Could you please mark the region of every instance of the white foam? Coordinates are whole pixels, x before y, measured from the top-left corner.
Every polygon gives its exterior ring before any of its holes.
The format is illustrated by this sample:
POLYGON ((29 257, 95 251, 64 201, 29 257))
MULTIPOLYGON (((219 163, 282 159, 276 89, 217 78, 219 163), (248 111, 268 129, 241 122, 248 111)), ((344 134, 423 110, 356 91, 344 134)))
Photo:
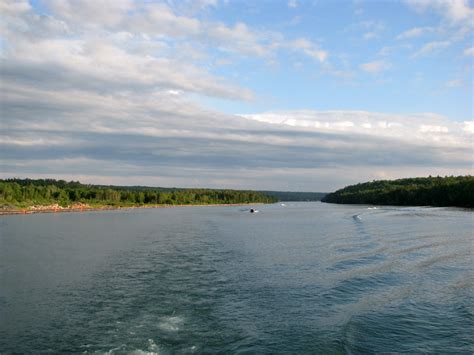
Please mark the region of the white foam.
POLYGON ((126 348, 126 345, 124 344, 121 345, 115 348, 110 349, 110 350, 104 353, 107 355, 111 355, 117 352, 117 351, 121 352, 122 351, 126 348))
POLYGON ((134 350, 130 352, 130 354, 137 355, 157 355, 160 353, 156 352, 153 352, 141 350, 134 350))
POLYGON ((182 317, 176 316, 169 316, 171 317, 166 317, 162 318, 162 319, 158 325, 160 329, 167 331, 173 331, 171 332, 179 331, 184 323, 184 319, 182 317))
POLYGON ((130 352, 130 354, 137 355, 156 355, 160 354, 160 347, 155 343, 153 339, 148 339, 148 346, 147 350, 145 350, 137 349, 130 352))
POLYGON ((155 351, 159 350, 159 348, 157 344, 152 340, 154 339, 148 339, 148 350, 155 351))

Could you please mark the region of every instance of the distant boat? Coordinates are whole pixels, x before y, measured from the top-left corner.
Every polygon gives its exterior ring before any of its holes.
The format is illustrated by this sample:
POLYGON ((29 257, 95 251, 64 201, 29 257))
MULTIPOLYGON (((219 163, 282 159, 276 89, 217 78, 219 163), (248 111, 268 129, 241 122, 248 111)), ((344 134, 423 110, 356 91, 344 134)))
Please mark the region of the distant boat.
POLYGON ((259 211, 255 209, 251 208, 249 212, 252 213, 258 213, 259 211))

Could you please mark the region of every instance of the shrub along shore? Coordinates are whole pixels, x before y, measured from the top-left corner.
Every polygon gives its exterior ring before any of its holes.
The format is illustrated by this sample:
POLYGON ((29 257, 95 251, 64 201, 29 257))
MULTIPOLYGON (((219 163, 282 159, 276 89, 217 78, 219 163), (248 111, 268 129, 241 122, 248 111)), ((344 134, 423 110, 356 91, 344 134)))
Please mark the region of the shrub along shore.
POLYGON ((48 179, 8 179, 0 181, 0 214, 80 211, 101 210, 125 208, 148 208, 189 206, 234 205, 272 203, 277 199, 260 192, 243 190, 190 189, 166 188, 157 188, 137 186, 124 187, 120 186, 107 186, 82 184, 78 182, 48 179))

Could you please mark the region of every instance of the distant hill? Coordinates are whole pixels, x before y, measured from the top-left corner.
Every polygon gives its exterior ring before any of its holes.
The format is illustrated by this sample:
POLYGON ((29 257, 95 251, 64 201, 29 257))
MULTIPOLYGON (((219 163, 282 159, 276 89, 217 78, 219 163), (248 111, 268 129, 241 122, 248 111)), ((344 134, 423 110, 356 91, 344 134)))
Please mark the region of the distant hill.
POLYGON ((301 192, 279 191, 258 191, 268 196, 276 198, 279 201, 320 201, 328 193, 316 192, 301 192))
POLYGON ((362 183, 345 187, 332 193, 327 194, 322 200, 323 202, 345 204, 365 204, 388 205, 435 206, 443 206, 474 207, 474 176, 462 176, 452 177, 439 177, 411 178, 395 180, 384 180, 362 183))

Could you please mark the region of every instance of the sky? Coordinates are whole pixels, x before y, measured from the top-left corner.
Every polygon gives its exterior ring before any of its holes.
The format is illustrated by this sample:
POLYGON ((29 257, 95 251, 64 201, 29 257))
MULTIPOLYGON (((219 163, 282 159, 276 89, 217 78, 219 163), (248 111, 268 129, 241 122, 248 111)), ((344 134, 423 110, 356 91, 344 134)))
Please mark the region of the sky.
POLYGON ((255 1, 209 0, 0 0, 0 177, 54 178, 100 184, 308 191, 329 191, 363 181, 420 176, 473 175, 473 132, 474 0, 402 0, 398 1, 324 0, 255 1))

